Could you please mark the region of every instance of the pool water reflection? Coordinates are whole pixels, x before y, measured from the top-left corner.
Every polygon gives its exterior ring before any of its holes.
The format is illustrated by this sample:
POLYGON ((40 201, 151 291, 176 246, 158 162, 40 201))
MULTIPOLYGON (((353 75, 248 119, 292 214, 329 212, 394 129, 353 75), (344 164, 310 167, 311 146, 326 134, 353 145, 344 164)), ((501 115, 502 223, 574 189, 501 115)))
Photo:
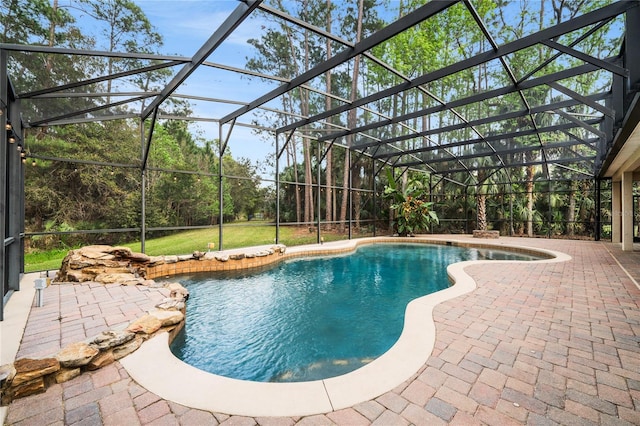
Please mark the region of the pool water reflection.
POLYGON ((350 372, 384 353, 396 342, 402 331, 405 307, 412 299, 449 287, 446 265, 465 260, 500 259, 507 260, 534 260, 538 257, 497 250, 422 244, 373 244, 359 247, 354 253, 342 256, 308 258, 288 261, 264 271, 206 274, 174 277, 190 291, 185 329, 177 336, 171 346, 172 352, 185 362, 205 371, 232 378, 256 381, 306 381, 327 378, 350 372))

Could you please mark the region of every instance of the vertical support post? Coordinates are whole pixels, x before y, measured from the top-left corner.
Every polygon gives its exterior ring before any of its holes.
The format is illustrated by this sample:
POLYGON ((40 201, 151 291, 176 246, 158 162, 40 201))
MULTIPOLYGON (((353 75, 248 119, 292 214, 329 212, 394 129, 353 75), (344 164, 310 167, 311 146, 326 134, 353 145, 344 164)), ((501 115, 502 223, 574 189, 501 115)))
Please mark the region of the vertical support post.
POLYGON ((373 237, 377 236, 377 218, 378 220, 377 213, 378 209, 377 208, 377 176, 375 172, 375 160, 371 157, 372 169, 372 184, 373 198, 372 202, 373 214, 373 237))
MULTIPOLYGON (((286 138, 282 147, 280 147, 279 136, 280 132, 276 132, 276 142, 275 146, 276 154, 276 240, 279 244, 280 240, 280 221, 281 213, 279 192, 280 194, 280 174, 279 163, 281 155, 284 153, 287 146, 295 133, 295 129, 290 132, 286 138)), ((297 183, 296 185, 295 191, 297 191, 297 183)))
MULTIPOLYGON (((145 254, 146 240, 146 168, 141 163, 141 217, 140 230, 141 252, 145 254)), ((140 129, 141 151, 141 160, 144 161, 145 151, 145 130, 144 121, 142 118, 140 121, 140 129)))
POLYGON ((276 210, 276 231, 275 240, 276 244, 280 244, 280 199, 279 195, 280 191, 280 184, 279 161, 280 157, 279 142, 279 135, 280 134, 276 133, 275 142, 275 188, 276 210))
POLYGON ((7 207, 6 202, 6 191, 9 184, 7 180, 7 168, 8 164, 7 153, 7 135, 5 130, 5 126, 7 122, 8 108, 4 107, 8 105, 7 52, 0 49, 0 108, 2 108, 0 118, 0 220, 0 235, 2 238, 2 243, 0 243, 0 284, 2 287, 0 302, 0 321, 3 321, 4 311, 5 295, 9 292, 7 269, 7 258, 5 254, 5 246, 4 241, 7 235, 6 222, 7 207))
POLYGON ((429 178, 429 202, 433 202, 433 189, 432 180, 432 176, 430 173, 429 178))
POLYGON ((318 141, 317 144, 317 196, 317 216, 316 220, 317 232, 317 243, 320 244, 322 243, 321 228, 320 230, 321 220, 321 163, 322 155, 321 142, 318 141))
POLYGON ((594 195, 595 203, 595 241, 600 241, 601 237, 601 179, 597 178, 595 181, 594 195))
POLYGON ((468 191, 469 187, 467 184, 464 189, 464 202, 465 222, 465 233, 467 234, 471 233, 469 231, 469 216, 468 195, 468 191))
MULTIPOLYGON (((20 211, 19 227, 20 237, 20 245, 19 249, 20 259, 20 274, 24 274, 25 270, 24 260, 25 246, 24 236, 25 232, 25 167, 21 157, 20 159, 20 195, 19 193, 20 211)), ((22 130, 21 135, 23 143, 23 150, 26 147, 24 130, 22 130)), ((17 104, 17 111, 21 112, 20 102, 18 99, 17 104)), ((19 283, 18 288, 19 290, 19 283)))
POLYGON ((218 225, 219 231, 219 251, 223 251, 223 221, 224 207, 223 184, 223 149, 224 151, 223 142, 223 130, 222 128, 223 124, 219 122, 219 167, 218 175, 219 197, 219 221, 218 225))
POLYGON ((553 216, 552 205, 552 199, 551 195, 552 189, 552 182, 550 179, 548 182, 548 215, 547 238, 551 238, 553 216))
POLYGON ((612 237, 612 243, 622 243, 622 181, 612 181, 611 185, 612 187, 612 237))
POLYGON ((348 154, 347 156, 348 164, 344 166, 347 167, 348 177, 348 235, 348 239, 351 240, 352 238, 352 227, 353 213, 352 180, 351 157, 352 155, 350 147, 346 149, 348 154))
POLYGON ((622 188, 621 192, 622 208, 622 251, 633 251, 633 172, 628 171, 622 173, 622 188))
MULTIPOLYGON (((21 202, 24 191, 23 169, 20 154, 17 150, 18 140, 24 142, 24 134, 17 100, 11 100, 7 116, 12 123, 14 135, 17 140, 14 144, 7 145, 6 158, 8 177, 6 190, 8 218, 5 231, 5 238, 9 238, 10 242, 5 247, 5 276, 8 282, 9 290, 18 291, 23 260, 23 255, 20 242, 22 238, 21 232, 24 222, 24 213, 21 202)), ((6 137, 6 131, 2 130, 6 137)))
POLYGON ((625 16, 625 47, 624 64, 625 68, 629 70, 629 77, 627 80, 626 94, 628 97, 625 101, 625 105, 628 105, 628 100, 633 98, 634 94, 640 89, 640 44, 636 41, 640 40, 640 8, 636 7, 626 11, 625 16))
POLYGON ((511 184, 510 187, 510 195, 509 199, 510 209, 510 236, 514 236, 513 216, 513 188, 511 184))

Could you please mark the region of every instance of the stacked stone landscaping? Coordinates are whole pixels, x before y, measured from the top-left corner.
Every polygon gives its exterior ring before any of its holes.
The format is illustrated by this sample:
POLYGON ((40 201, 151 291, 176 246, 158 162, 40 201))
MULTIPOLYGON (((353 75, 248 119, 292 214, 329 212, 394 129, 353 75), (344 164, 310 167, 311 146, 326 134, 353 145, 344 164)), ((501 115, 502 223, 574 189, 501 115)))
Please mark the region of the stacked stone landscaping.
POLYGON ((148 256, 144 254, 132 252, 129 248, 100 245, 70 251, 65 258, 53 284, 94 282, 103 284, 142 285, 154 288, 163 287, 169 289, 170 295, 145 315, 130 323, 124 329, 108 330, 84 341, 71 344, 49 357, 40 359, 21 358, 8 365, 0 366, 1 405, 8 405, 12 400, 45 391, 49 385, 70 380, 85 372, 98 369, 124 357, 139 348, 144 341, 159 333, 169 332, 171 341, 184 325, 186 302, 190 293, 179 283, 156 283, 152 278, 183 273, 240 269, 262 266, 280 260, 287 247, 280 245, 250 253, 225 254, 209 252, 197 252, 183 256, 148 256))

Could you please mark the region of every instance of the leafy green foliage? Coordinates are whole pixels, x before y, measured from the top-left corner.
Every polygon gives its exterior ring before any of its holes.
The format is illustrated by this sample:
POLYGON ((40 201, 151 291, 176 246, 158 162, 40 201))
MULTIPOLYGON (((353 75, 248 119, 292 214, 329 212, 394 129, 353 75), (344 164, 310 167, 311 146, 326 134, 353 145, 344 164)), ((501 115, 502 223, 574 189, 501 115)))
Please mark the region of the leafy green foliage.
POLYGON ((439 219, 437 214, 432 208, 434 202, 429 202, 424 199, 428 193, 427 189, 421 180, 417 179, 413 179, 408 182, 405 190, 403 192, 398 186, 392 175, 390 170, 388 170, 388 184, 385 188, 384 192, 384 196, 391 200, 390 209, 396 212, 397 216, 396 222, 398 234, 402 236, 410 235, 422 231, 427 231, 433 223, 439 223, 439 219))

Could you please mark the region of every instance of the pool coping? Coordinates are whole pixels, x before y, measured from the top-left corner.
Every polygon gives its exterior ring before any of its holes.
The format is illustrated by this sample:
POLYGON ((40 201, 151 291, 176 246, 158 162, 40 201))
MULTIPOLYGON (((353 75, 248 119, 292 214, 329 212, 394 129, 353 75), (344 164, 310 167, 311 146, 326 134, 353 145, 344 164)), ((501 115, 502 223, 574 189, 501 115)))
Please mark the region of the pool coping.
MULTIPOLYGON (((205 372, 187 364, 175 357, 169 349, 169 334, 163 333, 147 341, 136 351, 120 361, 131 377, 148 390, 165 399, 193 408, 222 413, 255 417, 264 416, 301 416, 325 413, 346 408, 377 397, 401 384, 412 376, 425 364, 434 347, 436 334, 432 312, 436 305, 472 291, 476 288, 476 282, 463 270, 468 266, 486 263, 523 262, 510 260, 476 260, 455 263, 447 266, 447 273, 455 284, 448 288, 413 300, 407 305, 403 330, 397 342, 385 353, 370 363, 350 373, 327 379, 307 382, 287 383, 271 383, 255 382, 232 379, 205 372)), ((310 255, 339 254, 355 250, 360 245, 383 243, 428 243, 449 245, 500 248, 549 256, 554 258, 532 261, 536 263, 562 262, 572 259, 569 255, 560 252, 505 243, 499 240, 488 242, 475 239, 451 239, 425 236, 413 238, 376 237, 288 248, 286 259, 310 255)))

